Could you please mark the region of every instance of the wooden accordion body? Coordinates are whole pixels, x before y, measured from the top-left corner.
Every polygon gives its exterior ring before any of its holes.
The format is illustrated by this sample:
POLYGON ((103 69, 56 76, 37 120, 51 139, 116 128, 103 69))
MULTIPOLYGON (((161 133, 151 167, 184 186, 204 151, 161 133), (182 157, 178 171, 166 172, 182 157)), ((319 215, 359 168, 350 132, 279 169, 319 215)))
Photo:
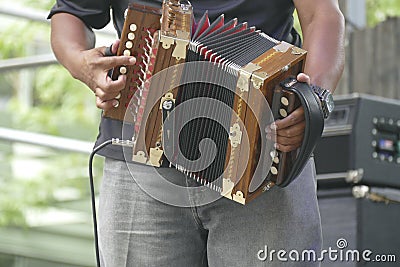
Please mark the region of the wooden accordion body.
MULTIPOLYGON (((291 78, 303 70, 306 55, 306 51, 287 43, 277 41, 251 27, 247 27, 246 23, 238 24, 235 19, 225 24, 222 16, 210 25, 206 14, 199 22, 196 29, 192 24, 192 7, 188 1, 166 1, 163 4, 162 10, 134 3, 127 9, 118 55, 133 55, 138 59, 135 66, 121 66, 113 70, 113 79, 122 74, 127 76, 127 84, 121 95, 119 107, 106 112, 103 116, 133 124, 133 152, 132 161, 159 167, 166 162, 165 150, 170 149, 172 156, 168 157, 169 166, 173 166, 199 182, 201 184, 219 192, 224 196, 243 204, 247 203, 276 184, 282 184, 296 157, 296 152, 284 153, 273 150, 266 153, 261 152, 261 139, 266 133, 260 128, 256 114, 263 111, 257 109, 255 96, 252 92, 260 92, 267 101, 276 120, 288 116, 300 103, 295 94, 285 89, 284 81, 291 83, 291 78), (228 116, 222 126, 204 118, 195 119, 180 127, 181 132, 170 137, 172 129, 163 126, 167 119, 178 125, 181 118, 188 122, 192 112, 189 107, 171 117, 171 111, 184 102, 197 97, 207 97, 221 101, 231 107, 231 112, 237 114, 228 116), (235 92, 229 92, 220 86, 211 87, 202 83, 183 85, 179 82, 185 74, 185 68, 170 68, 183 62, 207 61, 228 69, 227 82, 234 82, 235 92), (215 158, 206 169, 201 170, 182 164, 179 158, 182 154, 192 162, 200 157, 199 144, 203 138, 211 138, 217 145, 217 152, 215 158), (257 163, 263 160, 268 156, 271 163, 267 173, 255 188, 250 189, 251 180, 255 174, 257 163), (177 84, 160 96, 160 89, 166 84, 177 84), (242 136, 246 130, 249 142, 244 142, 242 136), (178 146, 182 150, 179 156, 174 157, 178 146), (156 79, 151 78, 164 71, 165 73, 156 79)), ((203 69, 197 72, 208 71, 203 69)))

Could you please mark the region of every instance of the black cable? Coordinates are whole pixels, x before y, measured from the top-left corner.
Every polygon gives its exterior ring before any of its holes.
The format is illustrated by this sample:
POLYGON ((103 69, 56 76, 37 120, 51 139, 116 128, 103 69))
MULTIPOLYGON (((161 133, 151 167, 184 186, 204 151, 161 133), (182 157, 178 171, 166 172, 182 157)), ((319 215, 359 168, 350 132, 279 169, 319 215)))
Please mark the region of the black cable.
POLYGON ((98 239, 97 218, 96 213, 95 192, 94 184, 93 171, 93 159, 96 153, 108 145, 112 144, 114 140, 109 140, 104 142, 98 146, 94 148, 90 155, 89 160, 89 180, 90 184, 91 202, 93 219, 94 235, 96 258, 97 267, 100 267, 100 263, 99 246, 98 239))

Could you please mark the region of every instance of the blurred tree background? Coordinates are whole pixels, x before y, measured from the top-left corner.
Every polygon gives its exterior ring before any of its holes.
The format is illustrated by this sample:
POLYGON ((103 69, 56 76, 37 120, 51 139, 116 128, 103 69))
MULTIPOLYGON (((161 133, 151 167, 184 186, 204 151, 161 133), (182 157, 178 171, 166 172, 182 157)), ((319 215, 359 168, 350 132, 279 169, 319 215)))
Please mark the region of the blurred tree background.
MULTIPOLYGON (((367 22, 368 26, 372 27, 390 17, 396 17, 400 16, 400 1, 396 0, 366 0, 367 22)), ((352 0, 347 0, 350 1, 352 0)))
MULTIPOLYGON (((17 129, 88 141, 93 141, 97 134, 100 113, 95 106, 93 94, 81 83, 71 78, 68 72, 58 65, 51 65, 25 71, 10 71, 0 73, 0 126, 17 129), (28 103, 21 100, 19 89, 28 78, 32 87, 31 97, 28 103)), ((1 174, 0 179, 0 226, 27 226, 26 212, 31 207, 45 207, 61 200, 83 198, 88 196, 87 181, 87 156, 74 153, 57 153, 46 148, 29 155, 27 146, 17 148, 8 142, 0 141, 1 174), (31 177, 15 177, 15 164, 21 156, 31 158, 31 163, 38 159, 42 168, 31 177)), ((0 60, 46 53, 50 53, 49 38, 49 25, 42 23, 2 16, 0 32, 0 60)), ((389 17, 400 15, 400 0, 366 0, 367 6, 367 21, 369 26, 373 26, 389 17)), ((16 5, 43 10, 49 10, 54 3, 54 0, 13 0, 16 5)), ((97 176, 100 177, 101 161, 97 161, 97 176)))
MULTIPOLYGON (((93 93, 80 82, 72 79, 67 71, 59 65, 51 65, 44 67, 0 72, 0 127, 3 127, 88 141, 93 141, 97 134, 100 112, 96 107, 93 93), (21 97, 21 91, 24 86, 31 87, 28 99, 21 97)), ((60 201, 68 201, 88 197, 88 187, 87 170, 88 156, 83 154, 64 152, 22 144, 12 144, 6 141, 0 141, 1 174, 0 179, 0 226, 29 226, 29 212, 32 208, 43 209, 60 201)), ((3 16, 1 20, 0 37, 0 59, 18 58, 50 53, 49 39, 50 31, 48 24, 3 16)), ((54 3, 54 0, 18 0, 14 2, 16 6, 32 8, 40 10, 49 10, 54 3)), ((97 159, 95 172, 100 178, 102 161, 97 159)))

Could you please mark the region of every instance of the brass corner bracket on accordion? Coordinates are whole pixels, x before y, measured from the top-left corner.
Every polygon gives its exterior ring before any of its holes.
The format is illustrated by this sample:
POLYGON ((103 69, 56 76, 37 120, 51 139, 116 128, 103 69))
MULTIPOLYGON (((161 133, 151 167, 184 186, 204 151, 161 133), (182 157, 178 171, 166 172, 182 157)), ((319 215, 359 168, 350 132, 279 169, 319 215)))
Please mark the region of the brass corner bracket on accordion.
POLYGON ((304 69, 306 51, 291 44, 278 41, 259 31, 235 20, 225 23, 223 15, 210 24, 206 13, 194 28, 192 7, 188 1, 166 1, 161 9, 134 3, 127 10, 118 55, 134 55, 137 59, 136 65, 115 67, 112 76, 115 80, 119 75, 127 75, 127 84, 121 92, 119 107, 103 113, 106 117, 122 121, 132 125, 133 146, 132 161, 159 167, 166 162, 201 184, 219 192, 223 196, 243 204, 247 203, 275 185, 286 186, 300 173, 312 151, 318 138, 322 134, 323 120, 318 101, 307 85, 297 82, 293 77, 304 69), (266 151, 262 141, 266 133, 260 126, 260 118, 269 120, 267 115, 257 104, 260 99, 269 105, 272 119, 284 118, 300 105, 305 108, 306 129, 302 147, 297 151, 286 153, 276 151, 273 147, 266 151), (204 169, 200 169, 196 160, 203 155, 199 149, 204 138, 213 140, 216 148, 214 159, 209 161, 204 169), (218 101, 230 107, 231 116, 220 110, 212 111, 225 119, 221 122, 214 122, 203 117, 201 109, 213 110, 212 101, 218 101), (221 81, 234 88, 230 91, 220 84, 211 86, 203 82, 181 83, 189 75, 205 75, 217 83, 221 81), (260 174, 258 162, 268 162, 268 169, 256 184, 252 178, 260 174), (183 105, 191 100, 209 98, 208 104, 183 105), (201 66, 194 71, 185 66, 191 63, 201 66), (202 118, 189 118, 195 113, 202 118), (161 91, 167 84, 168 90, 161 91))

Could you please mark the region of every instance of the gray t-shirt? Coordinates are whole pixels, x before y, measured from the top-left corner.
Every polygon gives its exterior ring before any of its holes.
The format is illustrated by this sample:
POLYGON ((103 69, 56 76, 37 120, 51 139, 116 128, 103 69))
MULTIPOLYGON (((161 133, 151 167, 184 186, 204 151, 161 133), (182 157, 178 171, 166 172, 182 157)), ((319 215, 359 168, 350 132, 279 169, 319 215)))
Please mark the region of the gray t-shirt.
MULTIPOLYGON (((207 9, 211 21, 221 14, 225 14, 225 20, 227 21, 233 18, 238 18, 239 22, 248 22, 248 26, 254 26, 274 38, 279 40, 283 40, 300 46, 300 38, 293 28, 293 19, 294 5, 292 0, 191 0, 196 19, 200 18, 207 9)), ((57 0, 50 12, 49 19, 54 14, 62 12, 69 13, 78 17, 90 28, 100 29, 109 23, 112 14, 114 24, 119 36, 122 30, 124 19, 124 12, 128 5, 133 0, 121 0, 117 1, 111 0, 57 0)), ((122 138, 122 125, 120 121, 102 117, 97 140, 96 145, 112 138, 122 138)), ((106 146, 99 154, 116 159, 123 160, 122 148, 118 146, 106 146)), ((162 0, 138 0, 135 2, 140 2, 156 6, 161 7, 162 0)), ((129 127, 124 127, 124 131, 130 131, 129 127)))
MULTIPOLYGON (((237 17, 240 22, 248 22, 250 26, 254 26, 271 36, 279 40, 284 40, 291 41, 289 36, 293 25, 293 17, 294 5, 292 0, 211 0, 193 0, 192 4, 194 8, 195 17, 199 18, 208 9, 210 18, 214 19, 221 14, 225 14, 227 20, 237 17)), ((128 5, 133 0, 121 0, 117 1, 109 0, 57 0, 50 13, 49 17, 58 12, 64 12, 72 14, 80 18, 90 27, 97 29, 104 27, 110 20, 110 9, 111 7, 114 24, 119 34, 123 25, 123 14, 128 5)), ((141 0, 135 2, 144 2, 152 5, 161 6, 162 0, 141 0)))

